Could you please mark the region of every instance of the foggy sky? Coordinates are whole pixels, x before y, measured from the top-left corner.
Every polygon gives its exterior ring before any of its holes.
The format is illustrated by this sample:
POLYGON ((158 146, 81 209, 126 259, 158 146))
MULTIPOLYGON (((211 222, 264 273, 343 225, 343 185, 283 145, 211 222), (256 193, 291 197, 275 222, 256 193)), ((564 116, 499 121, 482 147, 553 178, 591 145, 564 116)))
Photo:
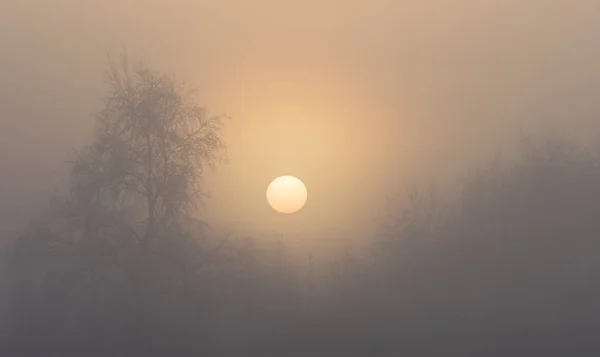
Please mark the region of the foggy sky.
POLYGON ((453 180, 464 165, 478 162, 494 151, 506 149, 522 129, 557 129, 594 136, 600 126, 600 81, 599 4, 597 0, 499 1, 359 1, 262 1, 54 0, 3 0, 0 6, 0 203, 3 232, 45 202, 54 189, 65 187, 68 153, 88 141, 92 124, 91 113, 100 109, 104 88, 102 74, 109 53, 116 58, 125 46, 132 59, 143 58, 149 66, 172 74, 199 88, 199 101, 215 114, 227 114, 225 137, 231 162, 208 179, 213 196, 206 214, 220 224, 259 230, 296 231, 301 228, 327 231, 363 225, 376 211, 384 194, 416 179, 453 180), (269 209, 264 192, 272 177, 289 174, 299 176, 308 186, 308 205, 299 214, 282 219, 269 209))

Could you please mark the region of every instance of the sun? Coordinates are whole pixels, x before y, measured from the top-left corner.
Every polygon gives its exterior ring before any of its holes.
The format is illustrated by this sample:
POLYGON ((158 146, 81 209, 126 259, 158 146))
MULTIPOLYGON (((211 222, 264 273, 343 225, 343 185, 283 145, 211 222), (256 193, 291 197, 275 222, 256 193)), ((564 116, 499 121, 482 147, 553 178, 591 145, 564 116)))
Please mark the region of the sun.
POLYGON ((301 180, 293 176, 280 176, 272 181, 267 188, 266 196, 269 204, 275 211, 285 214, 289 214, 297 212, 305 205, 307 198, 307 188, 301 180))

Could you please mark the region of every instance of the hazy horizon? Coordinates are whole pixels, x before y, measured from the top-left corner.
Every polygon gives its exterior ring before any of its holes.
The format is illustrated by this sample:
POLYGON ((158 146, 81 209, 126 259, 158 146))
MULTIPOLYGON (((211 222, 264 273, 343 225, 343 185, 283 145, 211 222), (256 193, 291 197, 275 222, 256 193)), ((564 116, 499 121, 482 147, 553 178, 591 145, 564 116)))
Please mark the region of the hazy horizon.
MULTIPOLYGON (((568 143, 600 149, 600 1, 592 0, 569 1, 383 0, 362 1, 188 0, 2 0, 0 4, 0 235, 0 342, 0 350, 9 345, 24 356, 61 351, 77 356, 91 353, 114 355, 112 347, 145 356, 198 351, 214 356, 271 355, 362 356, 395 356, 401 351, 420 351, 427 356, 479 351, 476 356, 521 356, 516 352, 545 351, 544 356, 561 356, 561 351, 592 351, 598 316, 597 212, 600 152, 569 151, 554 143, 527 151, 516 151, 521 133, 566 138, 568 143), (114 211, 85 204, 87 188, 95 204, 114 187, 84 185, 74 209, 26 230, 41 212, 59 212, 49 204, 52 196, 65 197, 74 152, 93 141, 94 118, 110 89, 103 76, 109 62, 124 54, 197 89, 195 100, 213 115, 227 115, 221 135, 230 161, 205 174, 205 190, 211 196, 197 216, 214 226, 216 235, 191 229, 179 220, 189 183, 175 164, 173 186, 166 189, 168 172, 160 185, 164 222, 153 226, 160 188, 152 192, 153 169, 150 150, 145 201, 147 217, 137 222, 137 207, 114 211), (265 192, 271 180, 284 174, 299 177, 307 187, 307 203, 297 214, 281 215, 268 206, 265 192), (498 156, 509 158, 517 152, 523 161, 495 165, 466 183, 465 178, 498 156), (432 203, 429 196, 404 195, 412 184, 437 188, 442 198, 432 203), (389 210, 402 218, 389 225, 381 216, 395 199, 408 206, 389 210), (224 239, 229 234, 265 241, 264 250, 242 240, 224 239), (440 206, 455 204, 442 219, 440 206), (135 232, 145 224, 143 239, 135 232), (131 230, 123 234, 121 219, 131 230), (322 274, 313 280, 313 266, 322 274), (289 250, 274 245, 279 239, 289 250)), ((105 166, 84 177, 104 176, 105 166)))

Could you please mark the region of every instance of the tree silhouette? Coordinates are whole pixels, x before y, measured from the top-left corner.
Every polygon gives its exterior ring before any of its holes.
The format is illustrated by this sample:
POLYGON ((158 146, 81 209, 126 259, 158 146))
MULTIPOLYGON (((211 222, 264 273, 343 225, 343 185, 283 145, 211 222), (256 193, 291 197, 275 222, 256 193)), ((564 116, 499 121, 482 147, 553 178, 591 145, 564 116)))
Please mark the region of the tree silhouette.
POLYGON ((88 209, 99 209, 115 217, 128 217, 127 228, 140 238, 147 237, 155 231, 158 223, 168 225, 183 217, 203 196, 201 182, 206 169, 224 161, 224 146, 219 136, 223 117, 210 115, 194 101, 195 91, 167 76, 151 70, 141 63, 131 68, 128 63, 127 56, 123 54, 120 68, 113 62, 107 72, 107 77, 111 90, 104 107, 96 116, 96 123, 92 143, 78 153, 72 169, 72 194, 77 204, 88 209))
POLYGON ((225 160, 224 146, 220 138, 223 117, 210 115, 195 102, 194 91, 172 78, 152 70, 141 63, 131 67, 124 54, 120 66, 112 62, 106 74, 111 89, 103 107, 95 116, 95 126, 91 143, 76 153, 71 172, 70 193, 65 199, 58 200, 31 225, 14 245, 11 265, 13 277, 13 353, 18 355, 50 350, 60 355, 102 353, 116 350, 147 354, 175 344, 191 348, 202 340, 186 335, 202 326, 195 322, 208 308, 205 303, 209 297, 206 279, 202 280, 201 271, 216 250, 207 244, 191 209, 204 197, 202 180, 206 171, 225 160))

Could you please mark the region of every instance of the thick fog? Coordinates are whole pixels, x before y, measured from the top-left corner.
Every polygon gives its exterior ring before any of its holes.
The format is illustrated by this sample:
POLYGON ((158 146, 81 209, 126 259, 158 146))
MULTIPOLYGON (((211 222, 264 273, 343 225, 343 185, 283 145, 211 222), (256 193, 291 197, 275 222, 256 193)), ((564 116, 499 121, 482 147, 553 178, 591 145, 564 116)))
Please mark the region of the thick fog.
MULTIPOLYGON (((211 312, 214 322, 178 328, 176 335, 207 330, 226 331, 204 336, 207 346, 230 346, 234 355, 247 346, 260 346, 251 355, 291 355, 290 349, 319 356, 396 355, 402 350, 433 357, 454 346, 464 357, 466 341, 477 340, 476 355, 521 356, 535 350, 549 336, 580 335, 566 350, 583 356, 593 344, 586 338, 600 321, 591 283, 600 276, 593 252, 597 191, 595 157, 600 130, 600 42, 600 3, 596 0, 564 1, 405 1, 401 0, 347 1, 188 1, 6 0, 0 3, 0 230, 4 251, 2 281, 9 293, 19 290, 13 286, 14 245, 19 236, 37 236, 27 230, 40 214, 53 209, 49 199, 67 195, 74 152, 93 141, 94 114, 101 110, 110 90, 103 72, 123 53, 198 89, 194 99, 215 115, 227 115, 222 134, 229 162, 205 174, 205 191, 211 195, 196 215, 212 225, 211 238, 251 236, 265 244, 285 244, 287 255, 273 267, 260 266, 257 271, 227 265, 227 282, 259 279, 261 294, 252 305, 278 305, 277 313, 266 312, 236 323, 236 302, 211 312), (292 174, 302 179, 308 188, 308 204, 295 215, 279 215, 266 204, 265 191, 273 177, 292 174), (552 317, 530 302, 549 294, 556 297, 547 306, 583 306, 552 317), (425 224, 431 231, 416 233, 396 225, 388 226, 382 214, 402 215, 408 206, 402 225, 425 224), (547 172, 531 168, 547 165, 545 154, 561 164, 547 172), (424 223, 439 204, 443 223, 424 223), (341 278, 332 272, 334 264, 351 265, 341 278), (289 328, 253 329, 243 325, 261 323, 289 328), (574 147, 575 154, 552 141, 558 136, 574 147), (568 212, 567 223, 558 228, 543 222, 556 222, 568 212), (423 187, 422 196, 406 194, 412 185, 423 187), (540 140, 523 146, 524 132, 540 140), (435 204, 423 197, 434 191, 440 195, 435 204), (412 235, 424 236, 423 243, 406 243, 412 235), (495 156, 506 159, 486 172, 495 156), (510 318, 531 312, 522 324, 510 318), (393 236, 397 242, 381 251, 393 236), (564 264, 572 270, 549 269, 564 264), (395 345, 404 337, 405 350, 395 345), (319 275, 314 287, 308 277, 319 275), (346 284, 357 290, 349 294, 346 284)), ((16 322, 6 317, 6 343, 15 341, 16 322)), ((3 316, 11 316, 10 297, 16 294, 2 294, 3 316)), ((266 264, 277 259, 243 251, 266 264)), ((206 347, 206 353, 227 353, 217 347, 206 347)), ((173 319, 194 304, 186 301, 173 319)), ((32 338, 24 344, 44 344, 32 338)))
POLYGON ((600 80, 597 68, 600 46, 596 43, 598 2, 592 1, 515 2, 429 1, 419 5, 402 1, 347 2, 342 5, 335 2, 224 1, 186 2, 139 2, 64 1, 5 1, 2 5, 2 144, 2 212, 16 218, 40 202, 35 199, 64 184, 65 161, 71 150, 85 143, 92 125, 90 114, 98 110, 105 88, 102 75, 109 54, 116 57, 125 47, 133 58, 142 58, 150 65, 199 87, 199 101, 213 112, 229 114, 226 136, 231 164, 219 169, 211 179, 212 213, 221 219, 262 228, 274 223, 264 202, 264 191, 270 179, 284 172, 298 175, 310 186, 311 208, 303 219, 319 226, 331 223, 333 230, 371 209, 384 193, 381 188, 424 177, 454 177, 465 164, 509 145, 521 129, 556 127, 594 132, 598 108, 595 98, 600 80))

